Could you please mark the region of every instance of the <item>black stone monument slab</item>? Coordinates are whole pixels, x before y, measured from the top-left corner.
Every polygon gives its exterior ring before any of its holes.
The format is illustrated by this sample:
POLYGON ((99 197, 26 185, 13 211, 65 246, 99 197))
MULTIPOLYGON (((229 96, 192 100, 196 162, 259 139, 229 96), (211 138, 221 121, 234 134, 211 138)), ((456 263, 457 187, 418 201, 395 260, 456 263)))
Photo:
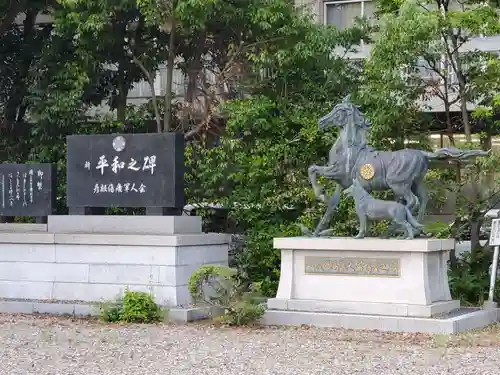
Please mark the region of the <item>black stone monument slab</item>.
POLYGON ((55 213, 56 191, 56 164, 43 163, 41 164, 0 164, 0 222, 5 222, 7 217, 13 217, 17 216, 22 217, 43 217, 55 213))
POLYGON ((127 207, 147 207, 148 214, 161 215, 179 213, 184 205, 184 138, 182 134, 174 133, 151 134, 77 135, 67 136, 67 203, 71 214, 92 214, 92 208, 127 207))

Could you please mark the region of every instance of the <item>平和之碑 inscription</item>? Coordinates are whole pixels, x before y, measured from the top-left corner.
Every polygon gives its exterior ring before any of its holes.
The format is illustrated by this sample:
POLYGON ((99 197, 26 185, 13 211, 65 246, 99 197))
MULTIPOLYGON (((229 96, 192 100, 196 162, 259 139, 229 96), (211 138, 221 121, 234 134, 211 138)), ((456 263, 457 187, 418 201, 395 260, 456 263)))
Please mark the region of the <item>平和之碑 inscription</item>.
POLYGON ((137 134, 73 135, 67 137, 67 201, 68 207, 159 207, 182 208, 184 204, 184 139, 181 134, 173 133, 164 133, 160 134, 137 134))

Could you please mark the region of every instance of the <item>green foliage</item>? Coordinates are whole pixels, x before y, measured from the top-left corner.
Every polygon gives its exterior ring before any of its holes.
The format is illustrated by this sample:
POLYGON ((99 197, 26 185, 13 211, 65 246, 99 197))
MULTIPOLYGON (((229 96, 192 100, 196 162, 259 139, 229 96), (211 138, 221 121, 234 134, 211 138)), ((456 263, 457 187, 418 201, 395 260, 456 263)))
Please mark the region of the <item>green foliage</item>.
POLYGON ((421 11, 419 7, 412 6, 412 2, 405 2, 399 13, 383 15, 380 20, 381 28, 373 45, 370 55, 365 62, 363 81, 356 93, 356 98, 363 106, 372 123, 370 135, 372 145, 377 148, 393 150, 405 148, 404 140, 409 139, 416 140, 425 147, 428 123, 421 113, 417 101, 424 94, 424 88, 416 75, 415 67, 420 52, 429 46, 429 34, 435 27, 436 22, 429 13, 421 11))
MULTIPOLYGON (((463 305, 476 306, 481 306, 488 297, 490 277, 489 276, 489 268, 492 260, 491 252, 485 251, 473 251, 464 253, 457 261, 456 265, 451 266, 449 273, 449 283, 452 296, 455 299, 459 299, 463 305)), ((497 279, 495 289, 494 300, 498 301, 500 297, 500 280, 497 279)))
POLYGON ((126 291, 123 300, 123 305, 122 320, 129 323, 150 323, 160 321, 162 317, 162 312, 160 307, 156 303, 151 295, 147 293, 141 292, 126 291))
POLYGON ((193 299, 197 302, 205 303, 209 305, 221 308, 225 311, 225 315, 219 319, 223 322, 232 325, 246 325, 254 323, 260 319, 264 313, 264 309, 260 304, 261 300, 260 293, 256 285, 249 285, 237 277, 236 270, 223 266, 206 265, 201 267, 191 275, 188 284, 189 291, 193 299))
MULTIPOLYGON (((322 132, 318 129, 317 118, 331 110, 333 105, 357 85, 359 76, 359 63, 345 59, 342 54, 331 53, 336 47, 347 51, 366 34, 366 29, 360 28, 342 32, 313 23, 308 17, 294 15, 288 23, 278 19, 280 25, 275 42, 261 45, 251 50, 249 57, 253 63, 250 78, 242 82, 248 94, 244 99, 235 99, 224 103, 221 110, 227 119, 225 131, 216 148, 195 143, 188 146, 188 162, 192 171, 187 178, 189 185, 187 192, 189 197, 198 197, 198 203, 217 203, 226 208, 239 230, 245 232, 245 247, 235 260, 241 278, 261 283, 263 294, 271 296, 275 293, 279 277, 280 255, 272 246, 272 237, 300 235, 297 221, 309 227, 314 227, 326 208, 324 204, 316 201, 311 190, 306 170, 310 165, 326 163, 328 152, 335 139, 335 134, 322 132)), ((355 221, 345 222, 353 203, 344 199, 333 221, 336 235, 352 234, 355 228, 355 221)), ((331 189, 332 183, 322 181, 331 189)))
POLYGON ((103 321, 108 322, 144 323, 153 323, 161 321, 165 312, 159 305, 157 305, 152 296, 148 293, 126 290, 123 296, 119 298, 115 301, 102 304, 100 311, 100 316, 103 321))
POLYGON ((110 301, 102 303, 100 307, 100 319, 105 322, 110 323, 122 322, 123 306, 123 297, 119 297, 114 301, 110 301))
POLYGON ((450 238, 451 236, 451 231, 450 224, 445 222, 441 222, 437 221, 438 222, 433 222, 425 224, 425 229, 426 233, 430 233, 431 234, 433 238, 450 238))
MULTIPOLYGON (((188 289, 193 299, 198 301, 204 299, 204 294, 203 287, 206 282, 213 277, 217 277, 219 282, 224 289, 221 289, 221 293, 224 292, 230 292, 226 286, 230 286, 233 278, 236 274, 235 270, 224 266, 211 265, 209 266, 202 266, 190 276, 188 284, 188 289)), ((216 298, 223 298, 218 296, 216 298)))
POLYGON ((118 121, 125 122, 125 115, 126 97, 133 84, 148 77, 144 70, 154 72, 160 63, 166 60, 166 37, 157 27, 148 26, 135 1, 125 0, 94 1, 90 0, 58 0, 62 7, 55 12, 55 30, 58 36, 73 41, 74 54, 80 58, 76 61, 87 73, 90 79, 87 87, 92 89, 87 98, 97 104, 109 97, 108 103, 112 109, 117 109, 118 121))
POLYGON ((35 21, 38 14, 47 9, 51 2, 33 1, 25 1, 21 2, 8 2, 10 6, 6 14, 0 11, 0 38, 2 42, 0 46, 0 125, 2 129, 13 129, 23 123, 29 113, 30 103, 30 90, 39 78, 40 70, 44 68, 42 63, 46 48, 52 42, 50 25, 36 25, 35 21), (25 14, 24 21, 19 25, 13 21, 21 12, 25 14))
POLYGON ((218 321, 225 324, 239 326, 252 324, 258 321, 264 314, 265 310, 263 306, 245 301, 241 301, 232 306, 230 314, 229 312, 217 318, 218 321))
POLYGON ((370 109, 370 115, 374 125, 372 135, 377 142, 384 140, 380 146, 402 148, 404 138, 411 138, 417 134, 426 135, 428 124, 422 122, 420 112, 422 105, 418 105, 418 101, 426 108, 428 99, 432 96, 439 101, 448 117, 445 126, 450 135, 454 130, 450 114, 452 105, 457 104, 461 109, 460 115, 465 133, 470 137, 471 127, 469 115, 463 103, 481 100, 491 91, 492 82, 497 82, 500 75, 493 62, 485 65, 485 61, 497 60, 494 54, 473 50, 463 52, 463 45, 478 35, 492 35, 497 33, 499 28, 498 11, 494 4, 479 4, 475 1, 467 1, 459 2, 418 0, 414 1, 381 0, 377 3, 381 26, 366 65, 364 82, 358 93, 359 101, 370 109), (457 77, 454 84, 450 79, 451 75, 457 77))

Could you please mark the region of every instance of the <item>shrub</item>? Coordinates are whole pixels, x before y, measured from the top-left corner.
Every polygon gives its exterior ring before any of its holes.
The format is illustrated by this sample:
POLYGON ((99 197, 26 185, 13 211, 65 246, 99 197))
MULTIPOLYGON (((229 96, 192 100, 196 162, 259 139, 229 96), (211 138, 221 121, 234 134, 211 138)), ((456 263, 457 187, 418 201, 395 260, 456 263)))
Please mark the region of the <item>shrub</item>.
MULTIPOLYGON (((481 306, 488 297, 490 282, 489 269, 492 261, 491 253, 485 251, 477 250, 475 251, 463 253, 457 260, 455 264, 450 267, 449 274, 449 282, 451 294, 454 299, 459 299, 463 305, 474 306, 481 306)), ((497 280, 495 291, 495 300, 500 299, 500 280, 497 280)))
POLYGON ((161 321, 163 317, 164 311, 154 300, 150 294, 142 292, 126 290, 123 296, 112 302, 108 302, 101 305, 100 314, 101 319, 106 322, 148 323, 152 323, 161 321))
POLYGON ((201 267, 190 276, 188 287, 193 300, 223 309, 225 313, 219 320, 224 323, 231 325, 247 325, 258 321, 264 313, 264 309, 260 303, 263 301, 258 287, 254 284, 246 284, 239 279, 235 270, 228 267, 215 265, 206 265, 201 267))
POLYGON ((123 303, 123 297, 118 297, 115 301, 105 302, 101 304, 100 309, 100 319, 105 322, 111 323, 114 322, 118 322, 122 321, 123 303))

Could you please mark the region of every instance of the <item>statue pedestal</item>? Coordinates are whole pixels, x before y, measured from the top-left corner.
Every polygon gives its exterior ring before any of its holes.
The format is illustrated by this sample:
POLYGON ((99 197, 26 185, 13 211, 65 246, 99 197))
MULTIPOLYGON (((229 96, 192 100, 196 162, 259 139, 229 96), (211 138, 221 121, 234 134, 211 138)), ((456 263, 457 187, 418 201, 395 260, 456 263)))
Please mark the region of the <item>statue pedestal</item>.
MULTIPOLYGON (((334 327, 422 332, 454 332, 459 328, 453 319, 472 311, 461 309, 459 301, 451 299, 447 274, 447 264, 450 250, 454 249, 454 240, 426 239, 405 240, 389 239, 318 238, 299 237, 295 238, 275 238, 274 247, 281 249, 281 276, 276 298, 269 299, 264 324, 308 324, 334 327), (450 323, 445 327, 442 322, 450 323), (417 321, 422 323, 411 325, 417 321)), ((497 311, 488 315, 488 319, 497 320, 497 311)), ((479 318, 480 327, 484 320, 479 318)), ((474 321, 478 323, 477 316, 474 321)))

